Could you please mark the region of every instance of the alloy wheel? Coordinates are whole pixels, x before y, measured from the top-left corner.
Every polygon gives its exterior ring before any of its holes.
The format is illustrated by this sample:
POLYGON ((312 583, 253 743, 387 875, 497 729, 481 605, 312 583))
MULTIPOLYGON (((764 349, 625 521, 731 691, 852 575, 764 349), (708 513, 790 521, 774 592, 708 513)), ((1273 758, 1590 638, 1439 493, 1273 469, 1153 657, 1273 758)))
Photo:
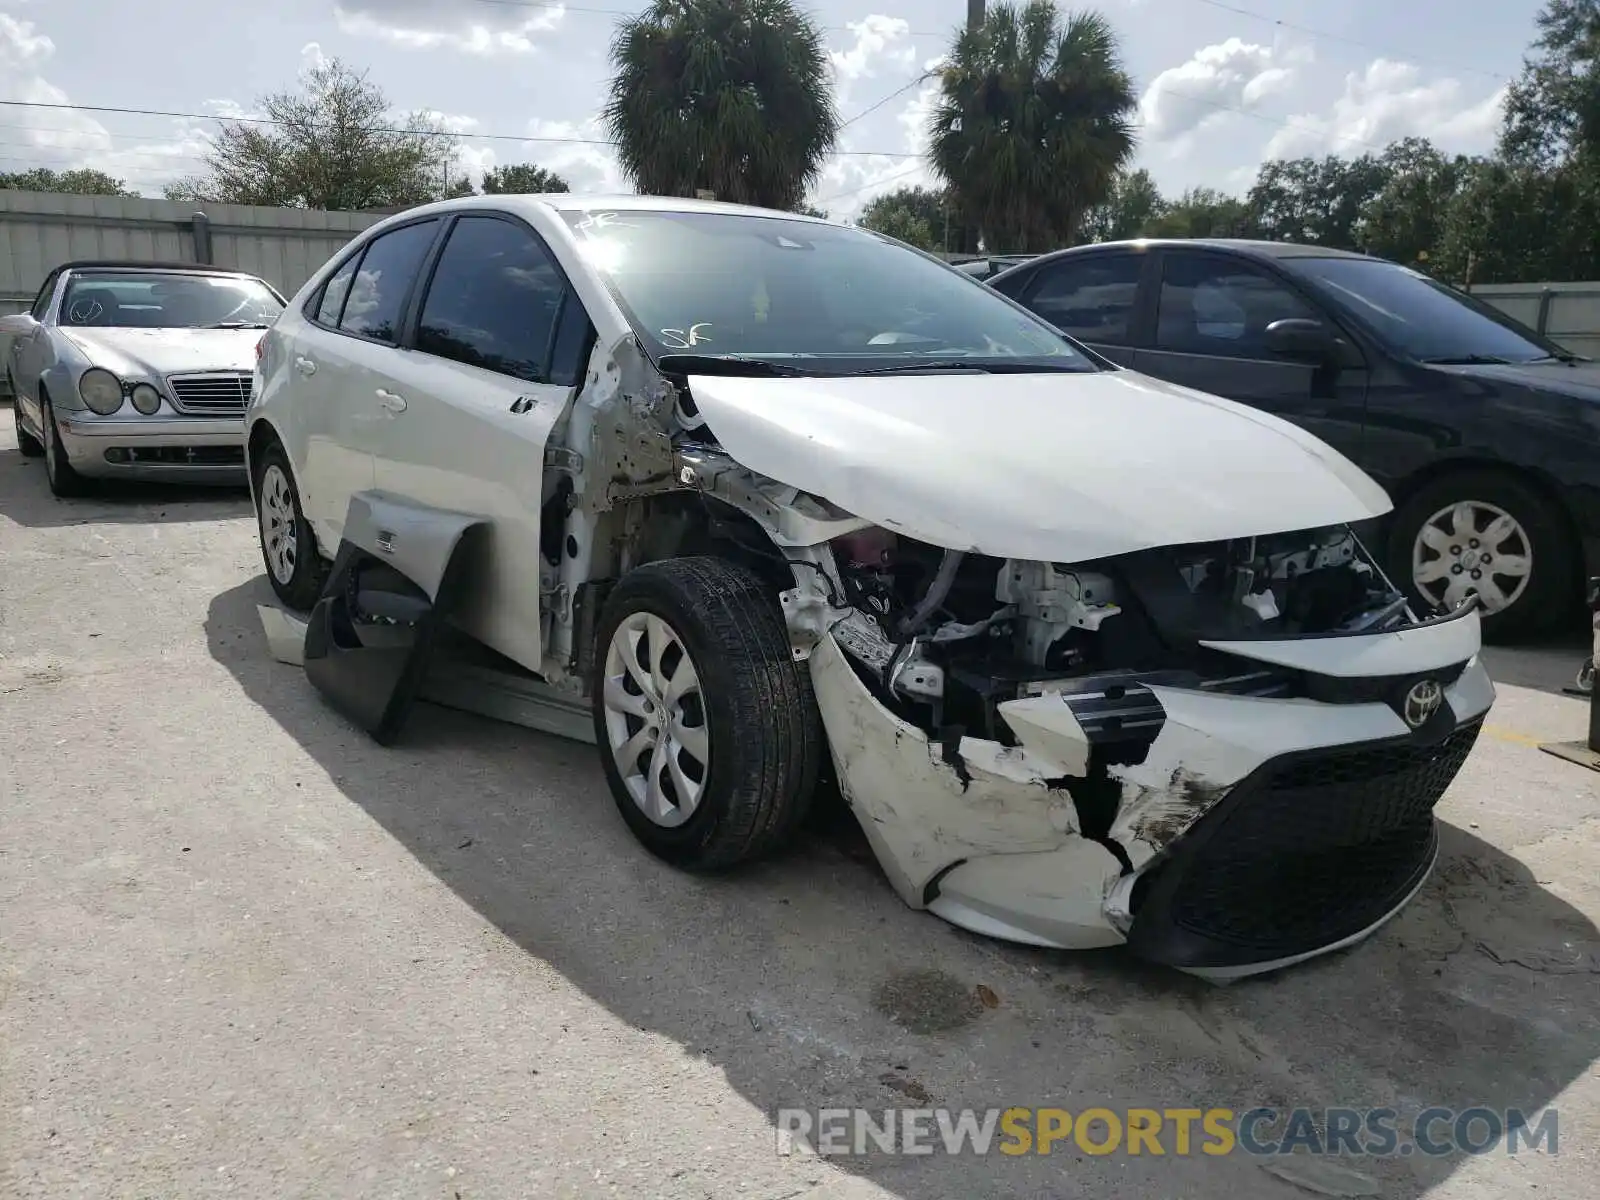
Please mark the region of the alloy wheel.
POLYGON ((654 824, 668 828, 680 826, 694 814, 703 795, 709 771, 709 737, 699 675, 682 639, 667 621, 651 612, 636 611, 620 622, 607 648, 602 686, 602 701, 608 746, 624 786, 636 806, 654 824))
POLYGON ((298 552, 298 527, 291 488, 285 473, 278 464, 271 464, 263 473, 260 489, 259 512, 260 533, 267 562, 275 580, 286 588, 294 578, 298 552))

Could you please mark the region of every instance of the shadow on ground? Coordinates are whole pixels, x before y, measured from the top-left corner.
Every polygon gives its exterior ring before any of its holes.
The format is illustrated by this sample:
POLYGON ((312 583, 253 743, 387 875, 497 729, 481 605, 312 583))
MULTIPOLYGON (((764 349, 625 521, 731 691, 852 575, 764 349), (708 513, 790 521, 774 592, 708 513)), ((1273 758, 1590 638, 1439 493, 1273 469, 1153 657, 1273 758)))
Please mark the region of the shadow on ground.
POLYGON ((97 481, 91 493, 83 498, 60 499, 50 493, 42 460, 24 457, 14 446, 0 447, 0 516, 30 528, 46 528, 113 523, 151 524, 205 521, 250 514, 249 492, 242 475, 238 486, 191 486, 111 480, 97 481))
MULTIPOLYGON (((466 903, 621 1019, 714 1061, 741 1096, 770 1115, 782 1105, 1122 1107, 1393 1106, 1410 1115, 1426 1105, 1541 1111, 1600 1057, 1596 991, 1600 935, 1585 917, 1540 884, 1523 864, 1460 829, 1445 826, 1440 867, 1412 907, 1365 946, 1274 977, 1219 989, 1137 964, 1118 951, 1076 955, 1012 948, 960 933, 905 908, 849 843, 814 837, 784 861, 724 879, 698 879, 669 870, 639 850, 616 815, 590 748, 422 704, 399 746, 384 751, 326 709, 298 670, 269 660, 254 606, 270 598, 261 578, 213 600, 206 626, 211 653, 344 792, 466 903)), ((837 1164, 902 1197, 1054 1195, 1067 1177, 1104 1195, 1303 1195, 1247 1156, 1085 1159, 1075 1150, 1050 1158, 842 1158, 837 1164)), ((1461 1167, 1464 1157, 1343 1160, 1391 1196, 1419 1197, 1461 1167)))
POLYGON ((1514 647, 1485 646, 1481 657, 1495 683, 1534 689, 1554 694, 1568 694, 1566 689, 1574 687, 1581 663, 1592 653, 1592 633, 1585 613, 1585 622, 1533 644, 1514 647))

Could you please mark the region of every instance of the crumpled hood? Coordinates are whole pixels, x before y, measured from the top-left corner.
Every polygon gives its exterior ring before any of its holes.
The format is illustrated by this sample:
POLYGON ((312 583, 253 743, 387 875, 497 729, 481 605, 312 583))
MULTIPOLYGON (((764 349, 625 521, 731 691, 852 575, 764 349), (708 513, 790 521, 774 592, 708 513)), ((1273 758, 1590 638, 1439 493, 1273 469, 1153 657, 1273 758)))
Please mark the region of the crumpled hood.
POLYGON ((84 353, 92 365, 102 367, 124 377, 160 376, 185 371, 231 370, 250 371, 254 369, 254 347, 265 331, 260 329, 164 329, 63 327, 59 330, 84 353))
POLYGON ((1385 492, 1341 454, 1293 425, 1244 406, 1128 371, 1098 373, 950 374, 831 378, 752 378, 693 376, 688 381, 695 405, 722 447, 746 468, 819 496, 866 520, 932 545, 1018 559, 1076 562, 1152 548, 1350 523, 1382 515, 1393 506, 1385 492))

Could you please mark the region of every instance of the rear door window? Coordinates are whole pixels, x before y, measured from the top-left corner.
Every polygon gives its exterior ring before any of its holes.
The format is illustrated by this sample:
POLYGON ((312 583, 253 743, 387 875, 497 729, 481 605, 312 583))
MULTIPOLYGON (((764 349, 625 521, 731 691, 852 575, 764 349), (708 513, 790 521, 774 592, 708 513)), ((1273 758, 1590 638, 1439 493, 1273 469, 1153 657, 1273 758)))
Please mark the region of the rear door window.
POLYGON ((1322 316, 1282 283, 1257 267, 1237 259, 1171 252, 1164 260, 1157 316, 1156 348, 1172 352, 1278 361, 1266 340, 1266 327, 1279 319, 1297 318, 1319 320, 1322 316))
POLYGON ((430 220, 399 228, 374 239, 363 254, 348 293, 338 327, 341 331, 385 342, 397 342, 407 299, 420 267, 437 232, 437 220, 430 220))
POLYGON ((1127 346, 1144 258, 1130 254, 1097 254, 1076 260, 1069 260, 1041 270, 1026 300, 1027 307, 1065 333, 1084 342, 1127 346))

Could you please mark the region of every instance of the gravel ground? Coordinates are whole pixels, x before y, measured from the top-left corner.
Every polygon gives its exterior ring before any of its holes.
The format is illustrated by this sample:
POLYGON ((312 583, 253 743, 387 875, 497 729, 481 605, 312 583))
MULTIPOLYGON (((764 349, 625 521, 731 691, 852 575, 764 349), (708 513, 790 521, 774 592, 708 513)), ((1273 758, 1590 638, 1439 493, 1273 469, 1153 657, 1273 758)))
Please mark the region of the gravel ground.
POLYGON ((1442 865, 1412 908, 1361 948, 1275 977, 1218 989, 1137 966, 1119 952, 1051 954, 988 943, 902 907, 851 837, 818 834, 787 860, 726 880, 689 879, 646 857, 624 830, 589 748, 431 707, 420 708, 401 746, 383 751, 327 710, 298 671, 270 660, 253 606, 268 598, 244 493, 118 488, 89 501, 54 501, 38 464, 19 457, 4 418, 0 435, 0 718, 8 733, 0 773, 0 1196, 635 1197, 1015 1197, 1592 1196, 1600 1109, 1600 854, 1600 777, 1537 751, 1538 742, 1582 738, 1586 706, 1562 694, 1582 647, 1491 652, 1501 695, 1489 728, 1443 805, 1442 865), (829 1159, 777 1154, 773 1111, 788 1106, 1322 1107, 1558 1107, 1560 1152, 1346 1159, 1339 1177, 1326 1162, 1145 1154, 829 1159))

